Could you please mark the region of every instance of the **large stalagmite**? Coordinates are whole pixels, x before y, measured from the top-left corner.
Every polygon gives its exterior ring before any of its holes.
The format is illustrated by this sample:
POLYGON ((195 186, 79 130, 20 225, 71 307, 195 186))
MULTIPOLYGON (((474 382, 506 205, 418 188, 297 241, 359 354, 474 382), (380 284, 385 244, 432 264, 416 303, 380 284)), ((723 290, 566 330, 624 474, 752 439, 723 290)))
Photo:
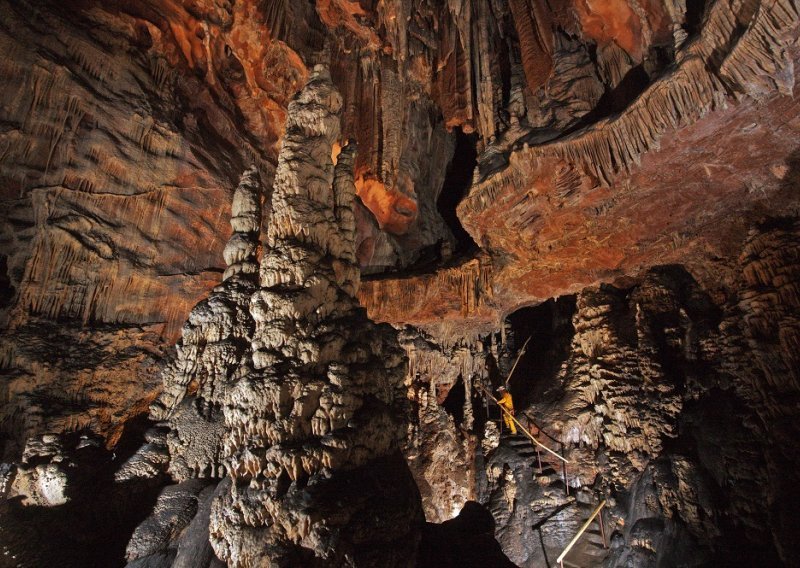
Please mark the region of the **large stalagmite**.
POLYGON ((261 263, 261 287, 253 296, 249 307, 255 321, 252 372, 238 379, 227 393, 224 409, 226 432, 224 447, 231 485, 214 503, 211 516, 210 539, 218 556, 233 566, 310 566, 317 565, 412 566, 422 518, 418 492, 398 449, 405 431, 400 420, 403 413, 405 361, 393 329, 371 323, 354 298, 360 276, 355 265, 352 170, 354 145, 343 148, 335 172, 330 153, 338 136, 341 99, 325 69, 316 68, 308 84, 290 105, 287 126, 276 174, 266 252, 261 263))
POLYGON ((157 420, 169 420, 171 428, 167 440, 171 455, 170 472, 177 480, 192 477, 216 477, 225 473, 220 454, 223 430, 222 406, 229 384, 244 373, 249 366, 254 323, 248 309, 251 295, 257 289, 259 240, 261 225, 261 186, 256 169, 251 167, 243 176, 233 196, 231 224, 233 233, 223 252, 227 266, 222 283, 204 300, 194 307, 183 329, 182 338, 177 347, 178 356, 163 373, 164 390, 151 407, 151 417, 157 420))

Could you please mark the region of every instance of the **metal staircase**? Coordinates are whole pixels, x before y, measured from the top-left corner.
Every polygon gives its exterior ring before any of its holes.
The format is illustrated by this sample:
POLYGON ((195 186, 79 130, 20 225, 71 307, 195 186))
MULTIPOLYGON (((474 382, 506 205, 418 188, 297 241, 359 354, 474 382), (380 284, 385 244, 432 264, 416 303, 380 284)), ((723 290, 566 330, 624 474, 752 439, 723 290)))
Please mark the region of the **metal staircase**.
POLYGON ((561 568, 589 568, 601 566, 608 554, 604 525, 602 514, 607 501, 603 500, 600 504, 595 507, 587 503, 577 502, 579 509, 585 519, 577 533, 556 560, 561 568))
MULTIPOLYGON (((530 460, 534 468, 536 482, 543 486, 552 487, 560 484, 568 497, 570 493, 570 489, 567 465, 571 462, 564 456, 564 445, 545 431, 526 412, 520 415, 527 423, 527 427, 522 424, 520 420, 503 408, 493 396, 484 389, 480 389, 490 399, 515 423, 520 432, 514 436, 507 432, 500 436, 503 443, 513 449, 521 458, 530 460), (539 437, 548 438, 550 443, 558 447, 558 452, 546 444, 539 437)), ((603 510, 607 503, 605 499, 598 503, 589 503, 576 499, 572 502, 578 509, 582 522, 579 529, 556 560, 560 568, 591 568, 601 566, 609 553, 603 518, 603 510)))

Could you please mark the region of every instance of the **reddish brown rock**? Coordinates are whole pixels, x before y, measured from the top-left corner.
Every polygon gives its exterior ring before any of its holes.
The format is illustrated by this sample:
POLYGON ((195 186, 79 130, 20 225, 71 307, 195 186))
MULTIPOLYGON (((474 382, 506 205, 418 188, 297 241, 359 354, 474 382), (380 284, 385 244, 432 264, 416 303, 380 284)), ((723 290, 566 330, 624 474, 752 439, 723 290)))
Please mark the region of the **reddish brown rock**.
MULTIPOLYGON (((0 427, 4 457, 23 467, 0 466, 0 492, 19 469, 18 492, 39 500, 43 478, 71 490, 90 478, 54 472, 70 451, 20 455, 46 436, 67 447, 87 429, 103 437, 111 455, 126 444, 136 417, 156 399, 153 417, 169 422, 148 431, 142 451, 110 477, 121 492, 143 478, 155 484, 166 467, 181 485, 163 491, 129 551, 132 562, 214 565, 208 530, 214 498, 231 506, 217 509, 215 546, 228 559, 278 557, 305 538, 319 558, 340 546, 292 516, 284 485, 302 486, 328 459, 337 477, 346 467, 339 451, 293 447, 311 428, 311 439, 360 403, 346 396, 308 421, 317 388, 330 378, 313 365, 343 357, 339 334, 320 340, 297 304, 279 299, 291 274, 329 273, 348 298, 336 313, 352 314, 358 266, 368 277, 357 296, 372 318, 399 325, 411 368, 406 377, 412 424, 405 448, 429 518, 446 521, 471 499, 486 504, 504 551, 519 564, 552 560, 601 495, 612 496, 607 515, 615 533, 610 565, 752 560, 790 563, 796 490, 797 286, 798 86, 798 1, 724 2, 525 0, 238 2, 207 0, 23 1, 0 3, 0 303, 0 427), (518 343, 509 312, 577 292, 574 333, 537 355, 559 363, 511 382, 521 409, 534 410, 568 447, 574 502, 556 472, 537 472, 521 444, 500 438, 491 424, 481 426, 475 385, 500 380, 518 343), (292 251, 295 237, 327 251, 311 260, 274 251, 258 311, 257 359, 264 370, 287 361, 304 372, 260 375, 267 391, 287 377, 295 390, 263 393, 243 382, 251 347, 244 292, 230 289, 259 247, 226 226, 234 186, 251 163, 264 183, 267 244, 292 251), (341 99, 341 132, 326 129, 326 143, 305 145, 285 133, 287 106, 318 62, 328 66, 341 99), (344 239, 331 238, 326 215, 307 203, 271 191, 279 151, 288 143, 298 161, 324 165, 304 186, 355 185, 361 200, 332 207, 344 239), (344 150, 338 183, 329 179, 328 151, 355 139, 360 151, 344 150), (166 388, 159 393, 164 354, 188 317, 176 363, 166 367, 166 388), (214 485, 232 463, 238 485, 214 485), (229 381, 244 393, 231 403, 226 390, 229 381), (523 390, 531 375, 542 383, 523 390), (230 417, 221 428, 221 404, 230 417)), ((384 376, 398 382, 403 364, 391 332, 364 325, 355 340, 387 374, 353 373, 360 388, 384 376)), ((353 464, 394 452, 388 470, 403 468, 387 423, 378 420, 356 437, 353 464)), ((23 549, 38 550, 39 524, 20 521, 23 549)), ((322 498, 325 515, 306 517, 318 528, 339 506, 322 498)), ((0 543, 19 545, 0 518, 0 543)), ((296 296, 312 298, 325 287, 315 282, 296 296)), ((397 516, 407 520, 419 512, 412 506, 397 516)), ((300 127, 315 129, 312 111, 300 127)), ((463 519, 440 530, 449 537, 463 519)), ((66 502, 74 516, 82 503, 66 502)))

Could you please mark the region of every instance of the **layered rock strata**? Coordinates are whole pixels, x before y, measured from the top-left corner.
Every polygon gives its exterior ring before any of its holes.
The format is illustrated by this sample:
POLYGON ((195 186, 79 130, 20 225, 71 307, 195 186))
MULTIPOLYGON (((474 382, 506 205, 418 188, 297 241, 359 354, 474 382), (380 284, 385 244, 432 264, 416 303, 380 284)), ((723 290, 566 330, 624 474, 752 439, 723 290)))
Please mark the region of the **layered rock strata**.
MULTIPOLYGON (((395 451, 406 428, 389 416, 405 413, 398 388, 403 365, 392 331, 367 324, 351 297, 356 293, 374 319, 421 326, 401 339, 411 362, 405 385, 413 401, 407 450, 430 519, 448 519, 470 498, 490 504, 504 548, 518 563, 547 561, 581 520, 552 474, 544 480, 524 454, 482 427, 474 388, 499 360, 488 341, 508 311, 566 293, 580 292, 570 356, 553 383, 523 397, 570 448, 572 483, 604 493, 613 491, 612 521, 619 521, 611 563, 644 565, 685 561, 791 563, 797 481, 797 143, 800 138, 796 0, 729 2, 545 2, 526 0, 229 3, 209 0, 38 2, 0 2, 0 199, 0 323, 0 425, 4 455, 21 467, 0 469, 0 481, 39 509, 77 515, 82 505, 71 500, 76 470, 61 449, 65 432, 93 430, 111 447, 156 395, 159 360, 197 299, 223 280, 192 312, 151 414, 162 423, 148 432, 142 449, 116 473, 120 486, 169 471, 176 484, 165 489, 128 548, 132 564, 218 565, 208 538, 229 562, 343 563, 380 546, 362 539, 370 506, 367 472, 381 471, 402 501, 415 492, 395 451), (341 137, 332 125, 337 99, 319 76, 293 109, 268 239, 273 250, 256 278, 255 203, 244 204, 221 266, 230 188, 246 164, 254 163, 267 189, 274 174, 288 104, 316 61, 330 62, 341 97, 341 137), (458 127, 482 153, 472 190, 458 212, 482 251, 448 261, 434 273, 371 280, 358 290, 357 264, 371 273, 406 268, 427 255, 445 261, 453 241, 435 209, 458 127), (347 137, 359 141, 342 149, 335 171, 325 157, 347 137), (349 498, 345 516, 328 500, 335 490, 349 498), (669 261, 683 268, 646 270, 669 261)), ((360 563, 402 563, 399 541, 413 542, 414 497, 390 511, 402 536, 376 535, 390 560, 359 557, 360 563)), ((236 196, 256 183, 251 171, 236 196)), ((43 532, 32 522, 21 534, 43 532)))

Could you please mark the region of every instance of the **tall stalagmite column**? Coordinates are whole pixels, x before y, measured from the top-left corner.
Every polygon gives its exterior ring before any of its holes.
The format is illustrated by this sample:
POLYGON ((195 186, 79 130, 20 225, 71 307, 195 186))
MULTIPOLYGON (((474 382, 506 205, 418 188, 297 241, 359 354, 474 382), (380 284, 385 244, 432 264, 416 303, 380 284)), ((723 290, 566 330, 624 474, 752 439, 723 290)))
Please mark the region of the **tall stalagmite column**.
POLYGON ((402 421, 406 401, 402 384, 406 363, 393 328, 372 323, 355 298, 359 280, 354 247, 353 194, 353 146, 344 147, 335 170, 331 158, 333 142, 339 137, 341 100, 326 70, 317 67, 308 84, 289 106, 288 120, 275 179, 267 246, 261 265, 261 288, 253 294, 250 308, 255 324, 253 339, 253 371, 236 382, 228 392, 224 410, 227 432, 224 445, 231 480, 214 504, 211 519, 211 541, 218 556, 233 566, 413 566, 422 518, 419 494, 398 448, 406 430, 402 421))
POLYGON ((223 428, 222 408, 229 385, 248 371, 251 359, 251 341, 254 325, 248 307, 251 296, 258 287, 258 256, 260 245, 261 213, 261 186, 257 170, 252 166, 243 175, 233 197, 231 224, 233 232, 224 250, 224 257, 227 267, 222 281, 207 298, 193 308, 182 330, 182 339, 177 345, 177 358, 163 371, 164 390, 151 407, 151 418, 169 422, 170 429, 167 439, 170 457, 169 470, 174 479, 221 477, 225 472, 221 459, 223 428))

